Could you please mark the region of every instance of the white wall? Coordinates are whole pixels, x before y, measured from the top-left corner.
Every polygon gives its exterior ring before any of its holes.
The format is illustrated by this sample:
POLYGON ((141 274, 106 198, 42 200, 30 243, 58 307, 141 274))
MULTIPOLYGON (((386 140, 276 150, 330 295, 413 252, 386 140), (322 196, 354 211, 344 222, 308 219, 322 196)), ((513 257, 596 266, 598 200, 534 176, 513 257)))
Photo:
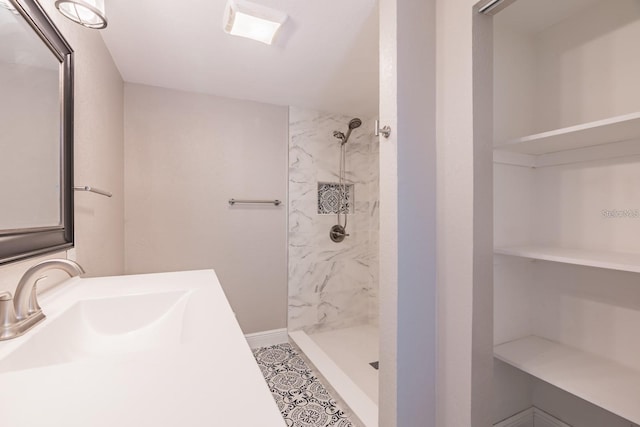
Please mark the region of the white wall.
MULTIPOLYGON (((379 290, 380 305, 379 354, 380 359, 379 370, 379 424, 391 427, 397 426, 399 381, 397 377, 398 361, 398 300, 397 296, 398 254, 397 218, 398 214, 397 192, 398 180, 397 136, 395 131, 385 143, 381 143, 379 148, 380 164, 380 211, 379 218, 380 224, 379 235, 380 239, 379 290)), ((398 71, 397 58, 398 43, 397 39, 398 25, 398 0, 379 0, 380 38, 379 44, 380 62, 380 98, 379 113, 381 125, 389 125, 393 130, 397 128, 398 121, 397 100, 398 71)), ((432 413, 434 402, 428 401, 428 416, 433 417, 432 413)), ((426 370, 434 370, 429 366, 426 370)))
POLYGON ((494 141, 503 142, 507 140, 534 133, 535 87, 535 77, 536 59, 533 39, 528 35, 519 33, 509 26, 500 25, 497 16, 494 28, 494 120, 494 141))
POLYGON ((380 1, 381 91, 380 117, 383 125, 390 125, 393 133, 389 140, 382 140, 380 148, 381 182, 380 239, 381 243, 380 294, 381 307, 380 400, 380 425, 400 425, 487 426, 491 424, 491 404, 492 352, 492 265, 491 98, 491 21, 472 12, 475 0, 441 0, 428 2, 380 1), (474 29, 482 43, 474 55, 474 29), (483 70, 474 81, 474 68, 483 70))
MULTIPOLYGON (((380 426, 401 426, 436 425, 436 414, 450 390, 447 384, 438 384, 436 358, 444 355, 438 351, 438 338, 436 288, 441 289, 436 280, 436 188, 436 162, 436 126, 436 71, 434 62, 436 53, 436 1, 416 1, 387 0, 380 2, 380 41, 381 63, 380 109, 381 125, 391 126, 390 139, 380 138, 380 426)), ((459 396, 463 407, 466 402, 462 392, 459 396)), ((467 412, 459 406, 457 412, 467 412)))
POLYGON ((496 15, 495 40, 495 137, 498 142, 521 136, 628 113, 640 110, 640 87, 637 83, 637 76, 640 71, 640 57, 635 48, 635 42, 640 36, 640 6, 636 0, 620 0, 613 2, 593 2, 581 11, 553 25, 534 32, 511 25, 501 14, 496 15))
POLYGON ((497 359, 494 359, 493 374, 493 418, 493 422, 497 423, 533 406, 534 400, 534 378, 518 369, 497 359))
POLYGON ((587 352, 601 356, 638 370, 640 366, 638 355, 640 351, 640 343, 637 336, 640 322, 640 289, 638 289, 638 274, 585 267, 578 267, 557 263, 539 262, 534 271, 533 281, 535 285, 531 303, 534 307, 533 332, 537 335, 581 349, 587 352))
POLYGON ((127 83, 125 90, 126 273, 133 273, 214 268, 245 333, 249 333, 285 327, 287 313, 286 224, 288 115, 286 107, 208 96, 127 83), (280 205, 228 205, 229 198, 244 199, 278 199, 284 202, 280 205))
MULTIPOLYGON (((75 84, 75 142, 74 151, 75 167, 74 177, 76 185, 89 185, 112 192, 113 197, 109 198, 90 193, 75 193, 75 218, 77 259, 90 276, 118 275, 124 272, 124 116, 123 112, 124 98, 124 85, 117 69, 98 32, 87 30, 73 23, 68 24, 66 18, 58 17, 58 21, 62 20, 74 29, 74 37, 67 36, 76 52, 75 84)), ((59 16, 58 10, 50 10, 49 13, 59 16)))
MULTIPOLYGON (((531 243, 533 232, 535 201, 532 196, 535 192, 535 170, 531 168, 500 164, 495 163, 494 168, 494 246, 507 246, 531 243)), ((494 335, 493 340, 494 344, 503 343, 529 335, 533 333, 532 316, 532 273, 533 265, 529 260, 497 255, 493 259, 494 271, 494 335)), ((507 364, 495 360, 494 365, 494 382, 493 421, 498 422, 533 405, 532 378, 507 364)), ((504 115, 495 120, 496 132, 504 119, 504 115)), ((496 55, 501 54, 496 47, 496 55)), ((501 58, 503 64, 509 62, 501 58)), ((499 64, 497 57, 495 63, 499 64)))
MULTIPOLYGON (((62 17, 51 2, 43 2, 43 6, 58 26, 61 32, 75 51, 75 105, 74 178, 77 185, 91 185, 113 191, 114 197, 109 199, 91 194, 76 194, 75 207, 75 232, 76 246, 75 255, 89 276, 122 274, 124 263, 124 219, 123 176, 124 169, 123 142, 123 83, 118 71, 98 32, 86 29, 62 17)), ((0 267, 0 291, 6 290, 13 292, 21 274, 41 258, 0 267)), ((54 256, 65 257, 65 252, 54 256)), ((59 276, 52 274, 50 281, 59 276)))
POLYGON ((637 190, 637 184, 640 177, 638 166, 640 162, 640 156, 626 156, 618 159, 576 163, 563 166, 540 168, 536 170, 536 185, 535 204, 538 208, 535 217, 535 239, 537 243, 552 243, 563 246, 597 250, 607 250, 621 252, 640 252, 640 243, 633 236, 640 234, 640 218, 634 217, 613 218, 603 215, 604 210, 628 210, 632 211, 640 209, 640 195, 637 190))
POLYGON ((474 0, 438 0, 436 8, 436 30, 437 108, 436 113, 438 217, 438 412, 437 426, 488 426, 492 424, 491 401, 493 357, 492 344, 493 283, 492 272, 492 151, 492 78, 491 74, 492 50, 491 19, 473 12, 474 0))
POLYGON ((640 37, 640 4, 635 0, 617 0, 613 2, 597 2, 580 13, 549 28, 534 36, 536 47, 536 102, 535 125, 536 131, 543 131, 628 113, 640 110, 640 86, 636 80, 640 72, 640 55, 637 50, 637 41, 640 37))

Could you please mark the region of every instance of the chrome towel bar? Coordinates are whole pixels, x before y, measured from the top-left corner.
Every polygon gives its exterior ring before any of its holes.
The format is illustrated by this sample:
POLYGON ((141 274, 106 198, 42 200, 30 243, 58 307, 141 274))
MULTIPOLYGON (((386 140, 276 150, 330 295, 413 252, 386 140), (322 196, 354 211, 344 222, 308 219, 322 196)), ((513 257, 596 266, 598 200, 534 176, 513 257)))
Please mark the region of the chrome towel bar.
POLYGON ((236 204, 272 204, 276 206, 279 206, 282 202, 279 200, 239 200, 235 199, 231 198, 233 199, 229 199, 228 203, 232 206, 236 204))
POLYGON ((74 190, 79 191, 84 191, 91 192, 108 197, 112 197, 112 193, 104 190, 99 189, 89 186, 76 186, 75 185, 74 190))

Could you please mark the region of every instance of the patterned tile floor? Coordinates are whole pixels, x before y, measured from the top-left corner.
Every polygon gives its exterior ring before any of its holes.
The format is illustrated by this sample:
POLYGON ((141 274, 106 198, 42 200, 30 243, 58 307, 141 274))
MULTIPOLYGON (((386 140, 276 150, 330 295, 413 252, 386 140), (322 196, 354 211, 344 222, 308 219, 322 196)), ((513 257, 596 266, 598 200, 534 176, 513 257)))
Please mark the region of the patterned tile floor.
POLYGON ((254 350, 254 355, 282 414, 288 427, 356 427, 321 383, 319 379, 295 350, 287 343, 274 346, 261 348, 254 350))

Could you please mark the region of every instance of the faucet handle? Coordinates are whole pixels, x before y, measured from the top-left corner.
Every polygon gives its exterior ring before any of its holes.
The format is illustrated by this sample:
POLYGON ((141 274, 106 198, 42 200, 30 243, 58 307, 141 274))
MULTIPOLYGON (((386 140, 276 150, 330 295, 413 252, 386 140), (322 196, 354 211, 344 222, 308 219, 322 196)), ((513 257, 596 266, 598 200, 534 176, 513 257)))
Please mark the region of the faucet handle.
POLYGON ((12 325, 16 322, 16 318, 15 313, 12 294, 9 292, 0 292, 0 331, 4 327, 12 325))

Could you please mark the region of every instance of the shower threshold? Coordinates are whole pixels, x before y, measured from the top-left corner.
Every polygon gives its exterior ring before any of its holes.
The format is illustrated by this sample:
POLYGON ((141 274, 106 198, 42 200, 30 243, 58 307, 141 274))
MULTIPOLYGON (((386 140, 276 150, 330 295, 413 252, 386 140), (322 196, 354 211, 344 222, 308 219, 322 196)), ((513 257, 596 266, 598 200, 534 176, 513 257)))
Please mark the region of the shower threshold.
POLYGON ((378 392, 377 388, 378 380, 378 372, 370 363, 378 360, 378 335, 377 326, 367 325, 309 334, 302 331, 289 332, 290 339, 299 348, 351 410, 354 416, 358 418, 365 427, 378 427, 378 392))

